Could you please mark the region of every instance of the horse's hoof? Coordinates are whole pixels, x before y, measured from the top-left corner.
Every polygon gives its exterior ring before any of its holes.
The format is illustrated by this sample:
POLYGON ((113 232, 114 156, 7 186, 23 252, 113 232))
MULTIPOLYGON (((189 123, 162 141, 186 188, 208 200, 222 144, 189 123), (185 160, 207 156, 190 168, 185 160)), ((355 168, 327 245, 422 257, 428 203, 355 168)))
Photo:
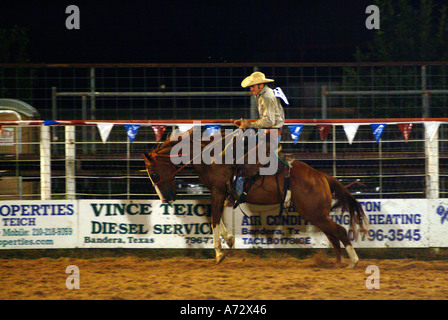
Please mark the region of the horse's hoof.
POLYGON ((347 267, 348 269, 352 269, 355 268, 358 263, 359 260, 354 260, 356 261, 350 261, 349 265, 347 267))
POLYGON ((222 262, 225 258, 225 254, 224 253, 220 253, 216 255, 216 264, 218 264, 222 262))

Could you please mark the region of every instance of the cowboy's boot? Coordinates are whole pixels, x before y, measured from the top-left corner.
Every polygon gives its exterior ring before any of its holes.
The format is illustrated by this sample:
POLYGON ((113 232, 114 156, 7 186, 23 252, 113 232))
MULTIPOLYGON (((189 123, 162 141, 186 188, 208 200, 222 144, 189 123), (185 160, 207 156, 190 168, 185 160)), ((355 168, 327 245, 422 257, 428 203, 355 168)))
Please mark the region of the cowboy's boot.
POLYGON ((224 203, 224 206, 233 206, 235 202, 235 200, 239 198, 239 197, 233 185, 232 180, 226 182, 226 185, 228 193, 226 199, 224 203))
POLYGON ((236 192, 238 196, 236 199, 236 201, 233 207, 234 209, 238 207, 241 204, 245 202, 246 202, 247 192, 247 184, 245 180, 247 180, 242 176, 241 176, 236 179, 236 192))
POLYGON ((224 206, 227 207, 233 207, 234 203, 235 205, 235 200, 233 196, 231 195, 233 194, 228 193, 226 198, 224 202, 224 206))

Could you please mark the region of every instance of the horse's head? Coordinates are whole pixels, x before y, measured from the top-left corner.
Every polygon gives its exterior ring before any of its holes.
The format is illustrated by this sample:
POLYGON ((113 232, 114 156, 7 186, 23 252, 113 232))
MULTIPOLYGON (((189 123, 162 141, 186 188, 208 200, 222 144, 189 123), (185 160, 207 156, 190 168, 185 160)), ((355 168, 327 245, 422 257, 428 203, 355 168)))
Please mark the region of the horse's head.
POLYGON ((145 160, 146 168, 147 172, 152 183, 158 195, 163 203, 171 203, 175 201, 177 197, 176 189, 175 184, 175 175, 178 170, 175 165, 171 161, 171 156, 166 153, 161 153, 164 151, 159 147, 154 150, 150 153, 144 153, 143 156, 145 160))

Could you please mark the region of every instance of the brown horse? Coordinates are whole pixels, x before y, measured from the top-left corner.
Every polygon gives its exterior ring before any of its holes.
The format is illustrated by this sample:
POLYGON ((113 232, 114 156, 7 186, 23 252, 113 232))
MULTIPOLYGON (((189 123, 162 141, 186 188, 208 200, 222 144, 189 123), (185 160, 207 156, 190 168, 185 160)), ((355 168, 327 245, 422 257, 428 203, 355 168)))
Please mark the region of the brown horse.
MULTIPOLYGON (((359 259, 352 245, 345 228, 329 218, 330 210, 338 208, 350 214, 350 227, 354 229, 356 223, 362 232, 366 231, 364 224, 367 220, 360 204, 338 180, 331 176, 318 171, 300 161, 295 160, 290 165, 290 187, 292 202, 297 212, 306 220, 321 229, 328 238, 335 250, 337 262, 341 262, 342 254, 340 242, 344 245, 350 259, 349 267, 355 267, 359 259), (332 206, 333 196, 336 201, 332 206)), ((174 180, 175 175, 187 165, 191 163, 197 171, 200 180, 211 192, 211 219, 214 247, 216 254, 216 263, 220 263, 225 257, 219 237, 221 235, 231 249, 234 244, 234 238, 227 233, 222 217, 227 191, 226 184, 233 176, 235 172, 235 165, 215 162, 206 165, 203 161, 190 161, 179 168, 173 163, 173 159, 184 155, 171 151, 180 141, 168 139, 149 153, 145 153, 144 157, 148 174, 162 202, 172 202, 176 200, 176 190, 174 180)), ((284 186, 284 177, 288 167, 280 160, 278 172, 273 175, 258 176, 248 192, 246 201, 250 204, 276 204, 282 201, 284 186)), ((181 141, 187 137, 190 144, 190 151, 193 151, 194 139, 190 139, 192 135, 192 130, 185 133, 181 141)), ((200 141, 200 148, 201 152, 211 141, 200 141)))

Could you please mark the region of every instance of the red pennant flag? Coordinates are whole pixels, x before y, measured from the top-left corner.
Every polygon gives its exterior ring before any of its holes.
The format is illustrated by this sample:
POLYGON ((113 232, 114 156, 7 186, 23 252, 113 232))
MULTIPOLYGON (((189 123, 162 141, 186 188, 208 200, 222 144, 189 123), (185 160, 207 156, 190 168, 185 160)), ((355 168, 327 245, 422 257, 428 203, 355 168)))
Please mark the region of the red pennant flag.
POLYGON ((152 128, 154 132, 157 141, 158 143, 161 139, 166 128, 166 125, 153 125, 152 128))
POLYGON ((326 138, 331 129, 332 125, 325 124, 323 125, 317 125, 317 129, 318 128, 321 140, 324 141, 326 138))
POLYGON ((411 123, 399 123, 398 126, 403 135, 405 139, 406 144, 408 141, 409 136, 411 132, 413 124, 411 123))

